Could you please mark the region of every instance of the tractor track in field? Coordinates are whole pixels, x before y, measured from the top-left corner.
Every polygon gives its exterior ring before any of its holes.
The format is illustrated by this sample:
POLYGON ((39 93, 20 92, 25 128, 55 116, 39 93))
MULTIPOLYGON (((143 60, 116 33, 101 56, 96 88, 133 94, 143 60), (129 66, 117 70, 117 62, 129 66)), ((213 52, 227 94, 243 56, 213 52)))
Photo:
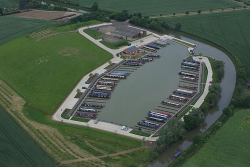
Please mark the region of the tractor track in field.
POLYGON ((112 157, 125 154, 140 150, 145 149, 143 148, 148 148, 146 147, 138 147, 140 148, 136 148, 123 151, 117 153, 109 154, 98 156, 94 156, 86 158, 75 159, 73 160, 61 161, 61 164, 68 164, 78 162, 85 161, 96 160, 102 158, 108 157, 112 157))

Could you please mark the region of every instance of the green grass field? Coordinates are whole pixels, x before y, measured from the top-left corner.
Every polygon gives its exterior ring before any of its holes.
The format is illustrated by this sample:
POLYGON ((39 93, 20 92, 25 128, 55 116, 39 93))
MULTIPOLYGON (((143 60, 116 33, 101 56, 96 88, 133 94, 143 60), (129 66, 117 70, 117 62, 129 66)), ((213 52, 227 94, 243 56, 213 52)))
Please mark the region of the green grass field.
POLYGON ((103 33, 90 28, 86 29, 85 28, 84 32, 91 36, 91 37, 95 39, 99 39, 99 36, 105 34, 103 33))
POLYGON ((232 166, 239 166, 243 167, 245 166, 249 166, 250 148, 250 143, 249 145, 250 137, 250 127, 249 123, 250 117, 250 110, 242 110, 237 112, 236 112, 216 134, 215 136, 208 140, 206 144, 200 149, 198 153, 197 153, 184 164, 185 167, 195 167, 202 166, 206 167, 215 166, 221 167, 232 166))
MULTIPOLYGON (((158 0, 153 1, 147 0, 143 1, 139 0, 119 1, 115 0, 97 0, 100 9, 102 9, 112 11, 120 12, 123 10, 128 10, 130 14, 139 13, 139 12, 147 16, 151 16, 163 14, 182 13, 186 12, 187 11, 192 12, 200 10, 220 9, 224 8, 241 7, 240 5, 229 0, 175 0, 164 0, 166 1, 158 0)), ((93 5, 94 1, 90 0, 80 1, 82 0, 74 0, 72 1, 79 3, 81 7, 82 6, 86 7, 90 7, 93 5)))
MULTIPOLYGON (((239 58, 242 63, 246 66, 249 77, 250 75, 250 54, 249 56, 250 48, 250 33, 249 29, 250 23, 250 10, 244 10, 242 11, 225 12, 219 13, 203 14, 199 15, 182 17, 163 19, 172 26, 179 22, 182 26, 182 31, 204 38, 212 42, 221 46, 230 52, 235 56, 239 58)), ((238 59, 232 61, 234 61, 236 64, 238 59)), ((212 54, 208 56, 213 56, 212 54)))
POLYGON ((127 46, 128 42, 124 39, 125 40, 121 40, 113 43, 106 41, 102 40, 104 41, 100 41, 102 44, 112 49, 117 49, 121 47, 122 46, 127 46))
POLYGON ((21 37, 4 45, 0 46, 0 75, 8 81, 26 96, 29 100, 28 104, 37 109, 52 114, 55 110, 83 76, 92 70, 109 60, 112 56, 79 34, 75 33, 73 34, 65 34, 39 41, 30 40, 27 36, 21 37))
POLYGON ((32 32, 41 29, 51 26, 55 25, 56 23, 49 21, 40 20, 36 19, 29 19, 14 17, 6 16, 2 16, 4 17, 0 17, 0 45, 1 45, 10 41, 14 39, 32 32))
POLYGON ((31 137, 26 134, 26 133, 5 111, 0 108, 0 147, 0 166, 41 166, 39 167, 46 166, 54 166, 53 163, 46 153, 37 145, 31 137))
POLYGON ((0 0, 0 7, 3 8, 7 8, 12 7, 18 5, 18 0, 0 0))

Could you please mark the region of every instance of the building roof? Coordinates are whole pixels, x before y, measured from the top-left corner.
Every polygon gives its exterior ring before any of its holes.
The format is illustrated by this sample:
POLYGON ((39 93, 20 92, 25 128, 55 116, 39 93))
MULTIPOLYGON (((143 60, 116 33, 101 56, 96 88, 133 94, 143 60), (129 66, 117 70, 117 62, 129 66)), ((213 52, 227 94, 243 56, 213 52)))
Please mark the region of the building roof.
POLYGON ((126 26, 120 26, 116 28, 113 32, 113 33, 124 36, 128 37, 132 37, 131 38, 138 35, 142 30, 126 26))
POLYGON ((134 46, 133 46, 129 48, 127 48, 128 53, 129 52, 133 52, 137 50, 138 49, 134 46))

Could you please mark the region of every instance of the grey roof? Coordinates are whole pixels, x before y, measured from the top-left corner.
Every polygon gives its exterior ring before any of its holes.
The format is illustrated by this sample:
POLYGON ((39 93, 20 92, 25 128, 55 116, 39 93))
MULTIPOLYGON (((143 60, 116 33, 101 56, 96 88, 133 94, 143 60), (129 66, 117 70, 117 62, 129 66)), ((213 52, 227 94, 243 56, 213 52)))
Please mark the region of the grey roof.
POLYGON ((113 33, 124 36, 131 37, 137 36, 142 30, 126 26, 120 26, 116 28, 113 32, 113 33))
POLYGON ((127 48, 128 53, 129 52, 133 52, 137 50, 138 49, 134 46, 133 46, 129 48, 127 48))

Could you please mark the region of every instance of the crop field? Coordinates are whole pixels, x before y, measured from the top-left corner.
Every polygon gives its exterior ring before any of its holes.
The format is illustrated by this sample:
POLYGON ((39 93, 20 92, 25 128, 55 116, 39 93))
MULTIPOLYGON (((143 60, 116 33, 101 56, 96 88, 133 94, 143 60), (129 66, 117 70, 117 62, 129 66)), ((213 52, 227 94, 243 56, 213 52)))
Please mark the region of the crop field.
MULTIPOLYGON (((158 0, 153 0, 155 1, 147 0, 142 1, 140 0, 118 1, 116 0, 97 0, 100 9, 111 11, 121 12, 123 10, 128 10, 130 14, 138 13, 142 13, 142 15, 147 16, 153 16, 162 14, 183 13, 187 11, 192 12, 200 10, 220 9, 225 8, 240 7, 242 6, 229 0, 174 0, 164 0, 166 1, 158 0)), ((76 2, 80 4, 80 6, 89 7, 93 5, 94 1, 90 0, 84 0, 86 1, 78 0, 73 0, 76 2)))
POLYGON ((4 45, 0 46, 0 75, 4 78, 25 95, 29 100, 28 105, 41 111, 52 114, 74 87, 81 78, 86 74, 107 61, 113 56, 104 50, 103 50, 76 32, 72 34, 64 34, 40 41, 34 41, 25 36, 12 41, 4 45))
POLYGON ((250 143, 249 145, 250 137, 250 110, 242 110, 235 113, 233 117, 231 117, 228 121, 215 135, 215 136, 208 140, 208 142, 187 162, 183 165, 186 167, 193 166, 191 167, 205 166, 209 167, 210 166, 216 166, 220 167, 229 166, 249 166, 250 148, 250 143))
POLYGON ((0 0, 0 7, 3 8, 8 8, 14 6, 18 4, 18 0, 0 0))
MULTIPOLYGON (((247 68, 248 76, 250 76, 250 54, 249 56, 250 48, 250 33, 249 29, 250 25, 250 10, 244 10, 242 11, 225 12, 219 13, 203 14, 199 15, 182 17, 170 18, 163 18, 167 23, 173 26, 177 23, 180 23, 182 26, 182 31, 204 38, 212 42, 221 46, 230 52, 235 56, 237 56, 240 60, 247 68)), ((208 56, 213 56, 212 54, 208 56)))
POLYGON ((0 116, 1 114, 0 121, 0 166, 45 166, 52 167, 53 163, 48 156, 33 140, 33 139, 24 132, 22 128, 21 129, 17 123, 6 113, 4 111, 1 107, 0 109, 0 116))
POLYGON ((50 21, 39 20, 35 19, 28 19, 15 17, 5 16, 4 17, 0 17, 0 45, 1 45, 10 41, 21 36, 25 35, 34 31, 48 27, 57 24, 50 21))

